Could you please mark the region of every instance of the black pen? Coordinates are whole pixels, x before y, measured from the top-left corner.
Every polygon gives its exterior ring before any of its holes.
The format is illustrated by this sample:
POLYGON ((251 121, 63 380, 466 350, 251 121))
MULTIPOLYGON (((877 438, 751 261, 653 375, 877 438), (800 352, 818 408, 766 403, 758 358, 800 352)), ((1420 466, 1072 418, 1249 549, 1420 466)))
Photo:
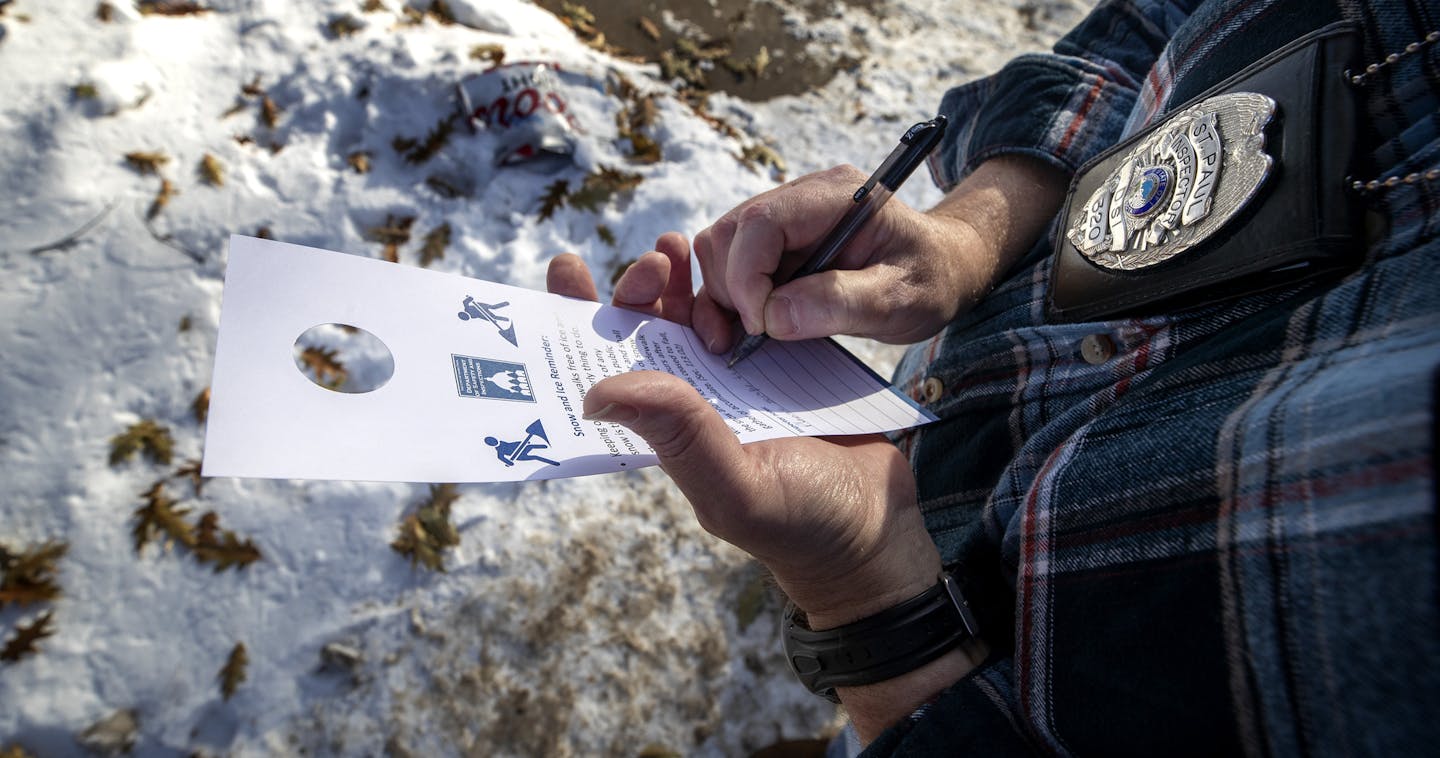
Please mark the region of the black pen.
MULTIPOLYGON (((943 115, 912 126, 881 165, 853 195, 852 204, 817 247, 807 262, 784 281, 776 281, 777 287, 791 280, 825 270, 872 216, 878 212, 933 149, 943 135, 947 122, 943 115)), ((732 367, 752 354, 768 339, 766 334, 744 336, 734 349, 726 366, 732 367)))

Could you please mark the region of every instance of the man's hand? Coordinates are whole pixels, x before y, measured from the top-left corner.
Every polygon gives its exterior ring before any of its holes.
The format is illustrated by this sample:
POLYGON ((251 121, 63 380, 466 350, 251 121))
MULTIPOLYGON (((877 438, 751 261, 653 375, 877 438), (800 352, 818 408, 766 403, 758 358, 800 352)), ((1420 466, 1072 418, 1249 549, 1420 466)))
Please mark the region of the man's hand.
POLYGON ((988 161, 930 212, 921 213, 894 199, 872 218, 837 258, 834 269, 775 286, 773 282, 798 268, 851 202, 851 195, 868 178, 854 167, 844 166, 808 175, 742 203, 695 237, 695 249, 705 281, 693 307, 694 327, 712 352, 725 352, 736 342, 735 315, 748 334, 766 333, 775 339, 792 340, 847 334, 900 344, 915 342, 935 334, 957 314, 975 303, 1041 232, 1063 198, 1064 178, 1059 171, 1030 158, 1002 157, 988 161))
MULTIPOLYGON (((754 555, 770 568, 785 591, 817 624, 840 625, 884 608, 932 585, 940 563, 915 505, 915 483, 906 459, 882 436, 781 439, 742 446, 717 412, 686 381, 662 372, 640 371, 604 379, 589 391, 584 402, 586 418, 624 424, 654 447, 664 467, 690 501, 701 524, 713 534, 754 555)), ((657 240, 657 250, 640 257, 616 283, 613 304, 687 324, 691 307, 689 248, 683 236, 671 233, 657 240)), ((597 294, 587 268, 577 256, 563 254, 551 262, 546 286, 556 293, 593 300, 597 294)))
MULTIPOLYGON (((623 424, 645 439, 690 502, 702 527, 765 562, 788 597, 807 613, 811 628, 824 629, 846 624, 898 604, 934 585, 941 563, 915 503, 915 482, 906 459, 882 436, 784 439, 741 445, 715 409, 686 382, 669 374, 645 371, 610 377, 596 384, 584 398, 585 418, 623 424)), ((626 271, 615 287, 614 304, 685 323, 691 311, 689 247, 682 235, 668 234, 626 271)), ((903 678, 840 692, 867 739, 964 673, 973 662, 957 651, 903 678)), ((596 300, 596 290, 585 264, 575 255, 562 255, 551 262, 546 286, 557 294, 596 300)))

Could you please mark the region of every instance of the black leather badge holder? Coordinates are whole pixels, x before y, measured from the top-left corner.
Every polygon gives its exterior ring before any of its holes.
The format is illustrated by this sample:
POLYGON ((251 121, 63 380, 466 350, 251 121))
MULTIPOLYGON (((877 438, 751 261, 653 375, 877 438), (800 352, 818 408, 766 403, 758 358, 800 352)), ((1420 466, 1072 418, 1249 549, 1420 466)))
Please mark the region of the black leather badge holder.
POLYGON ((1345 183, 1356 148, 1358 98, 1342 76, 1359 51, 1359 36, 1350 25, 1334 24, 1295 40, 1167 114, 1156 126, 1125 141, 1089 162, 1073 179, 1058 233, 1047 310, 1051 322, 1085 321, 1217 301, 1352 268, 1363 256, 1359 210, 1345 183))

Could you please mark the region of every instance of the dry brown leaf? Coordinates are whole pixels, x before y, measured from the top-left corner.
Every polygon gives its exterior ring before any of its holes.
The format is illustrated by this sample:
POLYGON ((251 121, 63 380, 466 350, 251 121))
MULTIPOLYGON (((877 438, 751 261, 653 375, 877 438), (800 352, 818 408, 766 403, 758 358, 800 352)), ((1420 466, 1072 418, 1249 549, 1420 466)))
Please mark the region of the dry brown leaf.
POLYGON ((146 219, 153 219, 168 206, 168 204, 175 195, 179 194, 172 183, 167 179, 162 178, 160 187, 155 198, 147 211, 146 219))
POLYGON ((274 101, 269 94, 264 94, 261 101, 261 122, 268 128, 273 129, 277 126, 280 115, 282 111, 274 101))
POLYGON ((53 611, 47 611, 31 623, 17 626, 15 636, 9 639, 0 654, 0 661, 13 663, 28 655, 34 654, 39 652, 35 645, 39 640, 53 635, 55 631, 52 625, 53 611))
POLYGON ((392 146, 401 153, 406 161, 413 164, 420 164, 426 162, 440 151, 448 142, 453 130, 456 118, 454 114, 449 114, 440 120, 427 134, 421 142, 411 138, 397 136, 392 142, 392 146))
POLYGON ((452 230, 447 221, 436 227, 425 236, 420 255, 420 265, 427 268, 433 261, 442 259, 450 241, 452 230))
POLYGON ((213 186, 219 187, 224 185, 224 166, 216 157, 211 154, 207 153, 202 157, 198 170, 203 181, 213 186))
POLYGON ((181 16, 194 15, 200 15, 210 12, 211 9, 202 6, 198 3, 187 0, 138 0, 137 5, 138 9, 142 15, 181 16))
POLYGON ((503 45, 491 43, 472 46, 468 57, 477 60, 487 60, 492 67, 501 65, 505 59, 506 53, 503 45))
POLYGON ((197 422, 203 424, 207 421, 210 401, 211 388, 207 386, 202 391, 198 393, 191 405, 192 413, 197 422))
POLYGON ((342 38, 351 36, 365 28, 365 23, 359 19, 349 14, 344 14, 330 18, 327 24, 327 29, 333 38, 342 38))
POLYGON ((177 507, 177 503, 164 492, 164 479, 154 483, 151 488, 141 495, 147 503, 134 511, 135 524, 132 528, 132 540, 137 555, 141 553, 145 545, 158 538, 192 548, 195 542, 193 528, 183 519, 191 510, 177 507))
POLYGON ((128 427, 126 431, 110 439, 109 463, 113 466, 131 459, 138 452, 153 462, 168 465, 171 461, 173 449, 173 440, 168 429, 151 419, 144 419, 128 427))
POLYGON ((456 23, 456 19, 445 0, 432 0, 428 10, 428 14, 433 17, 443 25, 448 25, 456 23))
POLYGON ((234 532, 227 530, 220 530, 218 524, 218 515, 212 511, 204 514, 196 524, 196 544, 193 550, 197 560, 202 563, 214 563, 214 573, 220 573, 228 569, 245 567, 261 558, 261 553, 251 540, 240 540, 234 532))
POLYGON ((312 372, 317 383, 334 390, 338 390, 345 382, 348 377, 348 372, 337 356, 338 350, 334 348, 325 348, 314 346, 307 346, 302 349, 300 357, 302 363, 312 372))
POLYGON ((653 41, 659 41, 661 37, 661 33, 659 27, 652 20, 642 15, 638 20, 638 25, 642 32, 653 41))
POLYGON ((538 215, 539 220, 544 221, 549 219, 553 216, 554 212, 565 205, 568 194, 568 181, 561 179, 547 185, 545 193, 541 199, 541 205, 538 215))
POLYGON ((360 174, 367 174, 371 169, 371 162, 372 154, 366 151, 357 151, 347 155, 347 162, 351 168, 360 174))
POLYGON ((411 236, 410 230, 417 217, 411 216, 403 216, 387 215, 387 219, 384 225, 379 227, 373 227, 366 232, 366 237, 372 241, 380 242, 383 246, 382 255, 385 260, 393 263, 398 262, 398 255, 399 247, 409 242, 411 236))
POLYGON ((460 543, 458 531, 450 521, 451 506, 460 497, 455 484, 436 484, 431 486, 427 499, 414 512, 404 517, 399 525, 397 538, 390 544, 393 550, 409 558, 412 566, 419 563, 433 570, 444 572, 444 551, 460 543))
POLYGON ((224 699, 228 701, 247 677, 248 656, 245 645, 241 642, 237 642, 217 676, 220 682, 220 689, 224 699))
POLYGON ((190 480, 194 494, 197 498, 201 496, 205 479, 201 474, 202 462, 200 459, 190 459, 172 474, 172 478, 178 478, 183 477, 190 480))
POLYGON ((68 551, 68 543, 61 541, 49 541, 17 553, 0 543, 0 609, 7 603, 22 605, 52 601, 60 596, 61 590, 56 577, 56 564, 68 551))
POLYGON ((114 19, 115 8, 109 2, 100 2, 96 9, 96 19, 105 23, 111 23, 114 19))
POLYGON ((169 161, 169 157, 163 153, 157 152, 134 151, 124 155, 127 163, 135 170, 142 175, 154 175, 158 174, 160 167, 169 161))

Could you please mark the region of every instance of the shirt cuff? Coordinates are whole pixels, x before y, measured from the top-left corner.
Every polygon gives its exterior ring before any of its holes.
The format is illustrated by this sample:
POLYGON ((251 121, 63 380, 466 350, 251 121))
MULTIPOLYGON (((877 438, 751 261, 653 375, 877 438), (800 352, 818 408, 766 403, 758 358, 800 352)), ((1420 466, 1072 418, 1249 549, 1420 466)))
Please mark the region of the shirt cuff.
POLYGON ((1018 729, 1012 676, 1013 658, 1005 656, 991 658, 900 722, 886 730, 861 753, 861 758, 888 756, 972 755, 979 756, 1026 756, 1036 754, 1018 729))
POLYGON ((1016 57, 996 74, 949 90, 942 100, 939 112, 952 122, 938 149, 930 156, 929 167, 935 183, 947 192, 985 160, 1002 154, 1030 155, 1073 174, 1082 164, 1120 139, 1137 94, 1128 77, 1082 58, 1049 54, 1029 54, 1016 57))

